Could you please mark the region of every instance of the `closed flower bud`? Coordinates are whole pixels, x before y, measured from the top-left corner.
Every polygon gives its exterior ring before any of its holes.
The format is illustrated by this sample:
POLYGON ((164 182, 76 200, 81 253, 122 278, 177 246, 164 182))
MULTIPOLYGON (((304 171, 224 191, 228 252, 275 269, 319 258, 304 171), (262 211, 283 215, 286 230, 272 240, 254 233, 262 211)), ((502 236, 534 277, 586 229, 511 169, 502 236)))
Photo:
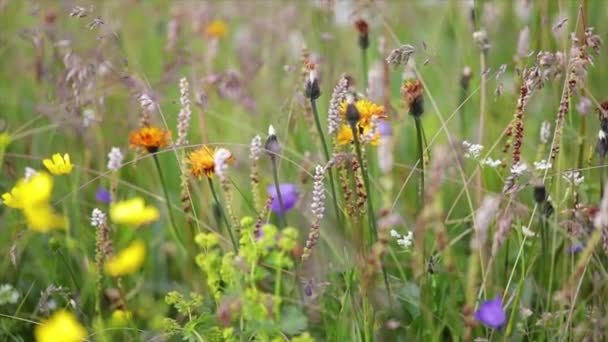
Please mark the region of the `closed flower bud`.
POLYGON ((360 114, 358 110, 355 105, 354 96, 353 94, 347 94, 346 99, 347 100, 346 117, 347 122, 352 126, 356 126, 356 125, 360 118, 360 114))
POLYGON ((312 69, 311 71, 310 69, 309 77, 306 82, 305 87, 305 95, 308 99, 313 100, 315 100, 319 98, 321 94, 316 70, 312 69))
POLYGON ((546 191, 544 184, 540 183, 542 184, 539 184, 535 185, 534 190, 534 197, 535 201, 539 204, 545 202, 547 196, 546 191))
POLYGON ((369 40, 369 27, 368 22, 361 18, 355 22, 355 27, 359 34, 359 39, 358 41, 360 48, 364 50, 368 48, 370 43, 369 40))
POLYGON ((270 125, 268 131, 268 137, 265 144, 265 148, 267 152, 273 159, 275 155, 276 155, 280 153, 281 148, 276 135, 276 131, 272 125, 270 125))

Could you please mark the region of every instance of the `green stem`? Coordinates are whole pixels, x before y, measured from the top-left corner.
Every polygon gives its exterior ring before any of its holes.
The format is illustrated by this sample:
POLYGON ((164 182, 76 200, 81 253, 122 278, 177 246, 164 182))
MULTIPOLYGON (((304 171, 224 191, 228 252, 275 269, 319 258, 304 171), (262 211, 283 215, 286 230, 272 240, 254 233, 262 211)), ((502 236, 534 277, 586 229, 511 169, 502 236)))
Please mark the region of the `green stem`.
MULTIPOLYGON (((315 100, 310 99, 311 105, 313 112, 316 126, 322 143, 325 156, 327 162, 329 162, 330 158, 329 152, 323 131, 321 127, 319 116, 315 100)), ((337 199, 334 180, 333 173, 333 167, 329 172, 330 187, 331 187, 333 203, 337 221, 339 227, 343 227, 342 222, 342 217, 337 203, 337 199)))
POLYGON ((153 153, 153 159, 158 173, 165 198, 167 209, 172 227, 171 232, 174 238, 184 250, 186 250, 183 242, 178 232, 176 223, 171 207, 171 203, 167 188, 157 155, 153 153))
MULTIPOLYGON (((360 164, 360 169, 363 176, 364 185, 367 195, 367 201, 369 223, 371 228, 370 241, 373 245, 377 239, 378 235, 375 217, 375 212, 373 206, 370 188, 369 183, 369 179, 367 171, 364 163, 357 131, 356 123, 352 122, 350 124, 351 130, 353 134, 353 139, 355 143, 355 147, 359 164, 360 164)), ((387 292, 390 298, 392 298, 390 285, 388 279, 388 275, 385 267, 383 263, 381 263, 381 267, 384 281, 387 292)), ((392 308, 392 302, 393 301, 389 300, 390 304, 392 308)))
POLYGON ((368 69, 367 56, 366 49, 361 48, 362 67, 364 84, 364 88, 367 92, 368 84, 368 69))
POLYGON ((232 228, 229 222, 219 201, 212 179, 208 177, 208 181, 209 185, 214 201, 218 208, 219 209, 220 215, 223 219, 225 225, 230 237, 235 253, 238 252, 238 246, 236 242, 236 240, 232 231, 232 228))
POLYGON ((418 191, 420 208, 422 208, 424 201, 423 202, 424 190, 424 178, 425 170, 423 154, 422 127, 421 123, 420 118, 416 117, 415 122, 417 136, 418 154, 419 166, 421 171, 420 172, 418 191))
POLYGON ((282 196, 280 189, 278 174, 278 169, 276 161, 276 155, 271 155, 272 168, 273 172, 273 177, 278 200, 281 214, 277 215, 280 223, 281 227, 287 226, 286 212, 282 196))

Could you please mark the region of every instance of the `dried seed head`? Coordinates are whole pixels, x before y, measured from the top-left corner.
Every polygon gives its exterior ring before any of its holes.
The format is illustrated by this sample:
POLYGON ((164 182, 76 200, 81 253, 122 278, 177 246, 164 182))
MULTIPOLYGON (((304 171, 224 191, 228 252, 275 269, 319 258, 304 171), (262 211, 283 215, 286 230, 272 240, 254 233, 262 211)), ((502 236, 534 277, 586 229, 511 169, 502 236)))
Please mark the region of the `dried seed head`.
POLYGON ((481 30, 473 33, 473 39, 474 41, 483 52, 487 52, 489 49, 491 45, 490 45, 487 33, 485 30, 481 30))
POLYGON ((407 65, 411 55, 415 52, 415 48, 412 45, 406 44, 399 46, 401 47, 392 50, 386 58, 386 62, 391 65, 396 66, 403 65, 407 65))

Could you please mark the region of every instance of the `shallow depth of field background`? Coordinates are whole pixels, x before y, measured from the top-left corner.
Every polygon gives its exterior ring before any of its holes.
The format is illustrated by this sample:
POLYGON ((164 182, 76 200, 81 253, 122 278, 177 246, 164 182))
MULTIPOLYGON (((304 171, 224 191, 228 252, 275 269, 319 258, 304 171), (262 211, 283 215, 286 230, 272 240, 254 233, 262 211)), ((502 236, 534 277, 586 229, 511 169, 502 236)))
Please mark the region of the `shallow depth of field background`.
MULTIPOLYGON (((229 170, 236 215, 254 217, 249 175, 249 143, 257 133, 265 140, 269 124, 275 127, 282 147, 278 177, 299 187, 299 202, 287 215, 288 223, 299 230, 299 245, 304 246, 308 235, 314 166, 325 161, 314 125, 304 115, 302 56, 304 46, 318 69, 321 95, 317 102, 324 129, 332 89, 344 72, 353 77, 355 91, 365 94, 355 19, 364 18, 369 22, 371 44, 367 52, 368 68, 381 73, 381 64, 391 50, 407 43, 415 47, 415 71, 424 82, 425 113, 421 119, 428 144, 429 170, 436 146, 444 145, 462 160, 463 175, 454 164, 447 166, 440 191, 441 215, 455 268, 445 268, 443 255, 429 261, 434 269, 417 279, 411 269, 416 248, 403 248, 391 238, 383 259, 392 291, 389 297, 381 271, 375 275, 373 289, 362 299, 359 287, 365 257, 357 247, 356 229, 337 225, 329 193, 320 238, 308 263, 286 271, 285 302, 297 309, 285 311, 298 323, 296 328, 279 323, 270 337, 285 340, 308 332, 316 341, 377 340, 457 340, 466 335, 465 298, 471 254, 472 218, 482 201, 476 194, 502 196, 501 210, 511 200, 515 219, 486 282, 477 281, 475 310, 481 302, 502 295, 509 324, 495 330, 473 321, 471 338, 498 340, 605 339, 607 279, 606 256, 599 243, 584 270, 573 308, 555 298, 570 279, 580 254, 568 254, 565 249, 590 237, 573 239, 566 227, 573 216, 572 192, 561 176, 566 169, 580 168, 585 181, 577 190, 579 207, 600 206, 600 172, 595 147, 600 126, 595 109, 608 96, 606 52, 601 48, 582 87, 594 105, 586 117, 576 111, 582 93, 573 94, 563 129, 561 152, 545 183, 555 211, 548 224, 551 240, 545 251, 532 237, 523 245, 522 225, 538 233, 539 218, 533 214, 535 171, 518 182, 526 187, 512 197, 501 193, 510 168, 479 167, 478 161, 464 158, 463 140, 477 143, 480 103, 484 97, 486 116, 482 155, 505 160, 503 132, 513 118, 521 82, 520 71, 535 64, 537 51, 570 52, 570 33, 578 31, 580 2, 587 3, 586 23, 606 42, 608 7, 602 0, 475 1, 473 19, 466 1, 345 1, 281 1, 277 0, 223 1, 32 1, 0 0, 0 129, 12 137, 0 160, 0 193, 8 192, 28 167, 44 171, 42 160, 56 153, 69 153, 75 168, 69 176, 55 177, 52 204, 70 219, 70 231, 32 232, 17 212, 0 204, 0 284, 10 284, 21 294, 18 303, 0 305, 0 335, 1 339, 31 341, 35 324, 47 318, 40 308, 41 294, 51 285, 64 288, 52 294, 54 308, 68 308, 88 331, 90 340, 203 340, 218 338, 184 332, 165 334, 167 317, 182 324, 189 320, 165 302, 167 292, 201 293, 210 320, 193 328, 203 334, 208 327, 222 324, 220 309, 206 291, 204 272, 193 264, 196 255, 180 256, 170 230, 162 186, 152 158, 129 149, 128 133, 138 127, 141 110, 138 96, 145 90, 159 104, 151 122, 171 130, 174 139, 180 106, 179 79, 188 78, 193 112, 187 152, 202 144, 227 147, 236 158, 229 170), (110 322, 117 281, 104 276, 100 314, 96 313, 95 232, 89 221, 93 208, 108 209, 94 199, 98 187, 110 187, 106 156, 114 145, 126 155, 117 191, 118 200, 140 196, 161 210, 160 220, 138 229, 113 229, 114 249, 123 249, 137 235, 149 248, 143 269, 121 280, 132 318, 128 324, 116 327, 110 322), (75 103, 73 87, 65 79, 69 66, 65 64, 67 54, 78 57, 77 67, 92 68, 95 88, 84 90, 85 103, 75 103), (480 68, 480 49, 473 39, 473 31, 486 30, 489 44, 485 71, 480 68), (204 32, 215 19, 225 22, 226 33, 212 39, 204 32), (518 57, 518 36, 527 25, 529 29, 528 55, 518 57), (303 300, 297 288, 314 281, 315 299, 303 300), (466 96, 462 96, 461 77, 467 66, 472 75, 466 96), (538 285, 548 272, 536 272, 537 267, 551 269, 551 290, 538 285), (86 17, 69 16, 75 5, 87 11, 86 17), (83 112, 92 110, 96 119, 85 126, 83 112), (482 172, 481 190, 477 187, 476 172, 482 172), (178 25, 177 36, 170 35, 171 25, 178 25), (482 72, 487 82, 481 92, 482 72), (293 280, 296 269, 303 279, 293 280)), ((401 217, 391 228, 403 234, 413 231, 423 204, 418 194, 416 128, 400 97, 404 67, 390 67, 390 107, 386 108, 394 134, 394 163, 390 191, 382 184, 375 146, 365 148, 376 217, 383 211, 401 217)), ((538 158, 540 124, 547 119, 554 129, 564 82, 564 75, 533 93, 525 113, 522 159, 530 165, 547 157, 551 146, 538 158)), ((201 231, 220 231, 225 252, 232 248, 225 230, 218 229, 207 181, 191 180, 193 203, 201 231)), ((180 169, 176 152, 168 149, 158 155, 169 195, 179 222, 186 229, 185 220, 180 215, 180 169)), ((259 159, 262 195, 273 182, 271 164, 265 154, 259 159)), ((426 245, 435 250, 434 230, 427 228, 426 245)), ((487 234, 490 247, 498 224, 493 221, 487 234)), ((249 332, 236 340, 247 340, 256 334, 249 332)), ((243 322, 230 323, 238 331, 243 322)), ((273 214, 270 223, 280 223, 273 214)))

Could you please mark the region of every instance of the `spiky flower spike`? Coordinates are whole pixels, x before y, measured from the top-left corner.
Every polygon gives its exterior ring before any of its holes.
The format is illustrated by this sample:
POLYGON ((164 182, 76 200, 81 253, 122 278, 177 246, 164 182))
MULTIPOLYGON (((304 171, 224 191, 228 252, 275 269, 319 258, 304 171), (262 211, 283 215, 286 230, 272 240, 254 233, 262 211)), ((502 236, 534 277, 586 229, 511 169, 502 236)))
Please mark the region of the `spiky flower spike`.
POLYGON ((309 235, 302 256, 303 261, 307 260, 310 256, 314 247, 319 239, 320 234, 319 230, 321 221, 324 215, 325 207, 325 198, 324 179, 326 168, 318 164, 315 169, 314 182, 313 187, 311 208, 311 212, 313 216, 309 235))
POLYGON ((330 135, 334 135, 337 132, 341 125, 341 113, 342 103, 345 102, 347 93, 351 83, 350 77, 343 74, 336 86, 334 87, 330 101, 328 113, 328 131, 330 135))
POLYGON ((190 124, 191 118, 192 113, 190 105, 189 92, 189 84, 187 78, 184 77, 180 79, 179 87, 180 89, 180 101, 181 107, 180 111, 178 115, 178 124, 177 128, 178 132, 178 137, 175 145, 186 145, 188 142, 187 138, 188 130, 190 124))
POLYGON ((262 153, 262 140, 260 136, 256 135, 252 140, 250 144, 250 152, 251 168, 250 177, 252 189, 254 203, 256 210, 261 210, 262 206, 259 191, 259 171, 258 162, 260 157, 262 153))

